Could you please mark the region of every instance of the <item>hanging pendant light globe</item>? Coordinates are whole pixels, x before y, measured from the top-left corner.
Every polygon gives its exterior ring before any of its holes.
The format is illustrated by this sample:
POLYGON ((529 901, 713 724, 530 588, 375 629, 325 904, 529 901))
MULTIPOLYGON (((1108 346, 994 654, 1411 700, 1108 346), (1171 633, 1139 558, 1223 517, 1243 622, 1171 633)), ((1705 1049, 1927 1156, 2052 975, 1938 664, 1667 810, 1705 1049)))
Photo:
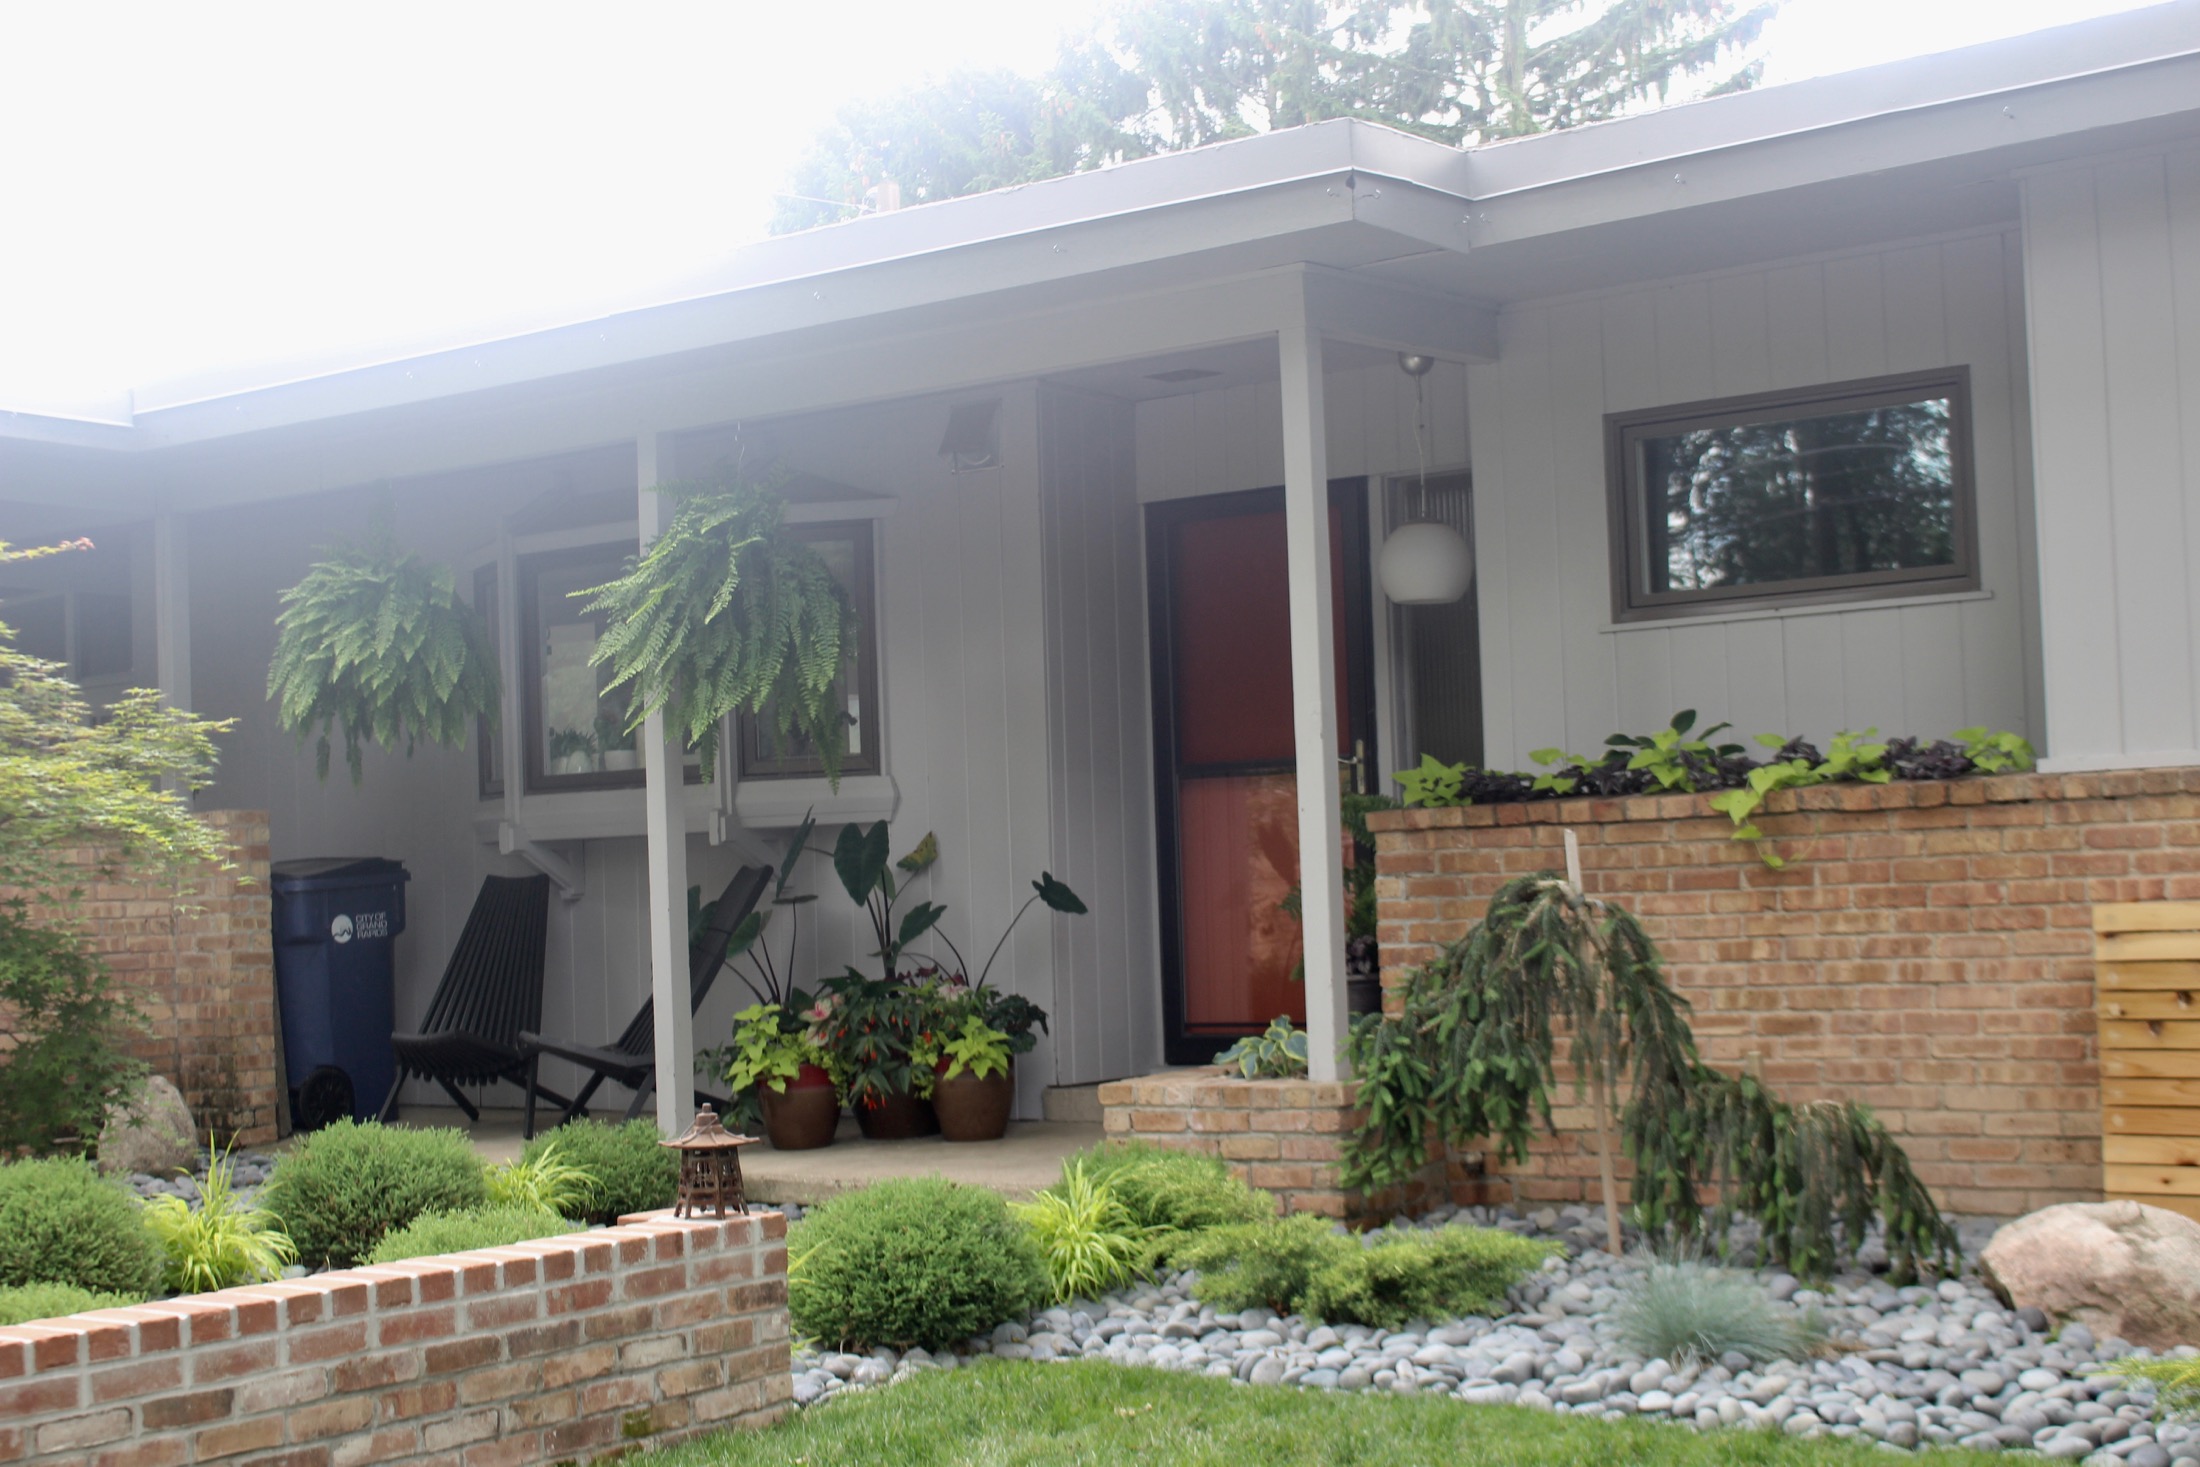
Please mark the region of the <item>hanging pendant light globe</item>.
POLYGON ((1427 497, 1427 453, 1424 442, 1425 378, 1434 365, 1433 357, 1401 352, 1398 365, 1414 379, 1417 399, 1416 446, 1421 464, 1417 518, 1392 531, 1383 544, 1377 560, 1377 577, 1388 600, 1399 605, 1445 605, 1460 600, 1472 586, 1474 567, 1472 550, 1464 536, 1452 526, 1430 518, 1427 497))
POLYGON ((1419 521, 1400 526, 1385 539, 1378 560, 1378 577, 1387 599, 1398 605, 1448 604, 1460 600, 1472 586, 1474 571, 1472 552, 1463 536, 1453 527, 1437 522, 1419 521))

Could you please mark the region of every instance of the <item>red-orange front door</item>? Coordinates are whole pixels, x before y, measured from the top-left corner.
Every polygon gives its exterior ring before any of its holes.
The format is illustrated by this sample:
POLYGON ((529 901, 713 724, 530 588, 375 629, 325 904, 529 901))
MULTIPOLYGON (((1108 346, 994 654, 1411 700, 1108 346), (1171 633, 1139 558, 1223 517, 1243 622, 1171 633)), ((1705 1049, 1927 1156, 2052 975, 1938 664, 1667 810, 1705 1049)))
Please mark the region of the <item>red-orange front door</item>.
MULTIPOLYGON (((1293 974, 1300 961, 1300 925, 1285 904, 1299 877, 1286 536, 1280 490, 1161 503, 1148 509, 1153 628, 1168 1055, 1176 1063, 1204 1061, 1233 1036, 1260 1029, 1279 1014, 1304 1024, 1304 983, 1293 974)), ((1367 740, 1365 488, 1355 481, 1331 486, 1331 527, 1340 747, 1347 755, 1367 740)))

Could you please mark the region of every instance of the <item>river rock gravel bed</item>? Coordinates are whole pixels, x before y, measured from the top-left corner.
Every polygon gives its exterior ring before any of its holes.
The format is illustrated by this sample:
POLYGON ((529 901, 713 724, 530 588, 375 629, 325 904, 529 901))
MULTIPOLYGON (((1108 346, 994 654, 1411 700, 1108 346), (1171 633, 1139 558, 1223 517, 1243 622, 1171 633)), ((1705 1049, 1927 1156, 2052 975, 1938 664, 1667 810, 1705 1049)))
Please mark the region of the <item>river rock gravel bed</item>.
MULTIPOLYGON (((1988 1451, 2015 1450, 2102 1467, 2200 1467, 2200 1425, 2154 1421, 2150 1390, 2096 1374, 2103 1363, 2136 1353, 2124 1340, 2097 1340, 2080 1324, 2055 1332, 2038 1310, 2006 1310, 1975 1275, 1898 1289, 1883 1276, 1884 1251, 1868 1242, 1859 1269, 1814 1290, 1773 1269, 1759 1273, 1772 1295, 1816 1316, 1828 1342, 1815 1358, 1754 1366, 1738 1355, 1705 1365, 1638 1359, 1619 1343, 1611 1316, 1629 1283, 1650 1265, 1636 1238, 1623 1259, 1605 1253, 1602 1209, 1571 1206, 1520 1213, 1508 1208, 1442 1209, 1401 1227, 1471 1222, 1560 1242, 1567 1253, 1512 1290, 1506 1316, 1409 1324, 1400 1330, 1318 1325, 1261 1309, 1221 1313, 1193 1298, 1189 1274, 1036 1314, 948 1351, 795 1352, 794 1399, 805 1406, 982 1355, 1043 1361, 1085 1358, 1303 1388, 1445 1395, 1469 1402, 1517 1404, 1565 1413, 1777 1430, 1800 1437, 1862 1437, 1896 1450, 1948 1443, 1988 1451)), ((1967 1258, 1973 1259, 1999 1223, 1997 1219, 1958 1219, 1967 1258)), ((1755 1255, 1755 1232, 1745 1223, 1731 1237, 1729 1263, 1745 1266, 1755 1255)))

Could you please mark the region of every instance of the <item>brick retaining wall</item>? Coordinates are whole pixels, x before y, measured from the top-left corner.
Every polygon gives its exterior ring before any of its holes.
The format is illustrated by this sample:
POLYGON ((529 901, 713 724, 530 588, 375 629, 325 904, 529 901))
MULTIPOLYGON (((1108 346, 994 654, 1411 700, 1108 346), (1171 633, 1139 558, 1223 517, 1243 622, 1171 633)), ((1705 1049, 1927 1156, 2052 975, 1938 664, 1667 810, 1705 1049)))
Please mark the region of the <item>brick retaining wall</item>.
MULTIPOLYGON (((2100 1124, 2089 908, 2096 902, 2200 899, 2200 768, 1835 786, 1775 794, 1758 822, 1790 864, 1767 869, 1700 795, 1580 800, 1374 815, 1385 987, 1464 934, 1505 879, 1562 865, 1561 827, 1577 829, 1591 893, 1621 900, 1642 919, 1695 1010, 1692 1023, 1708 1060, 1728 1068, 1752 1067, 1784 1096, 1866 1101, 1900 1139, 1943 1204, 1962 1212, 2008 1214, 2100 1195, 2100 1124)), ((1579 1109, 1559 1112, 1562 1134, 1515 1177, 1522 1197, 1559 1200, 1591 1195, 1595 1168, 1579 1109)))
POLYGON ((176 886, 164 880, 110 881, 96 879, 93 850, 76 854, 87 875, 84 893, 61 914, 32 907, 32 920, 61 916, 78 928, 117 980, 141 1004, 150 1026, 130 1047, 137 1056, 178 1084, 205 1136, 220 1145, 259 1146, 277 1137, 276 1029, 269 893, 269 817, 265 811, 218 810, 201 814, 231 845, 233 870, 197 873, 188 906, 179 904, 176 886))
POLYGON ((445 1255, 0 1330, 0 1463, 82 1464, 86 1467, 175 1467, 220 1461, 246 1467, 364 1467, 385 1462, 500 1467, 591 1458, 646 1439, 655 1443, 712 1427, 765 1425, 791 1400, 783 1215, 764 1212, 722 1221, 646 1215, 619 1227, 479 1252, 445 1255))

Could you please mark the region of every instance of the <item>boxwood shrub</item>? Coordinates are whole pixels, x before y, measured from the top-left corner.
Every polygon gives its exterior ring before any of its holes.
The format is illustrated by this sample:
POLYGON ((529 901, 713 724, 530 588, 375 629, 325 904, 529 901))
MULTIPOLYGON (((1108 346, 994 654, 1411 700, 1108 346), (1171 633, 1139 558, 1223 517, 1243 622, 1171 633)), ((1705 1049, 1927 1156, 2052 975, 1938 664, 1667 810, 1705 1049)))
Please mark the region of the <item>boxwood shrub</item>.
POLYGON ((292 1152, 278 1161, 259 1199, 260 1206, 278 1218, 296 1246, 299 1261, 307 1266, 349 1267, 364 1260, 385 1235, 432 1211, 451 1212, 482 1206, 486 1201, 486 1168, 463 1131, 452 1129, 405 1129, 343 1119, 304 1138, 292 1152))
POLYGON ((0 1289, 0 1328, 95 1310, 131 1306, 144 1302, 144 1295, 97 1293, 66 1284, 38 1283, 0 1289))
POLYGON ((523 1206, 492 1206, 461 1211, 428 1213, 383 1236, 366 1259, 370 1264, 384 1264, 419 1257, 496 1247, 576 1231, 575 1226, 550 1210, 523 1206))
POLYGON ((887 1180, 821 1204, 790 1231, 789 1307, 794 1325, 800 1333, 845 1348, 940 1348, 985 1331, 1042 1303, 1049 1283, 1038 1247, 998 1193, 933 1177, 887 1180))
POLYGON ((87 1161, 77 1158, 49 1158, 0 1164, 0 1287, 58 1283, 93 1292, 148 1296, 160 1285, 164 1254, 144 1218, 142 1203, 125 1185, 100 1177, 87 1161))
POLYGON ((638 1119, 620 1126, 587 1119, 562 1126, 530 1141, 522 1151, 522 1162, 531 1161, 554 1143, 557 1160, 582 1172, 588 1178, 578 1216, 588 1221, 609 1225, 622 1215, 670 1207, 676 1198, 678 1171, 678 1154, 662 1146, 657 1127, 650 1121, 638 1119))

